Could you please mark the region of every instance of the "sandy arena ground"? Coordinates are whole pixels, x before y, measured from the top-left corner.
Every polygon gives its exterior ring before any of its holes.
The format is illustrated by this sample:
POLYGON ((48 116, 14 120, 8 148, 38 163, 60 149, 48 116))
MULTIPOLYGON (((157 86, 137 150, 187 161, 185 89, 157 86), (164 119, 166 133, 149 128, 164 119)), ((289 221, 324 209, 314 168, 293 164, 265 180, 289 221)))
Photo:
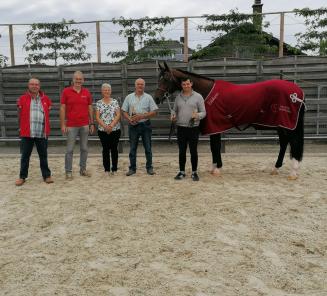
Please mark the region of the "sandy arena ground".
MULTIPOLYGON (((327 152, 314 153, 309 149, 305 155, 301 168, 300 178, 295 181, 287 181, 290 162, 288 156, 279 176, 270 176, 269 171, 277 156, 277 145, 274 153, 247 153, 231 152, 224 154, 224 165, 223 176, 219 178, 211 176, 207 169, 210 164, 210 153, 201 152, 199 162, 200 182, 193 182, 190 177, 190 163, 187 159, 187 178, 182 181, 172 180, 178 169, 177 148, 175 153, 154 153, 155 176, 146 176, 143 155, 139 153, 139 169, 136 176, 128 177, 124 175, 128 165, 127 153, 120 154, 120 170, 116 176, 103 176, 100 154, 91 154, 87 164, 93 176, 87 179, 76 174, 71 182, 65 180, 63 174, 64 154, 51 154, 48 160, 56 183, 48 185, 41 180, 37 157, 32 156, 29 180, 20 188, 13 186, 19 170, 19 154, 0 154, 0 228, 0 295, 26 296, 43 295, 94 295, 98 296, 157 295, 182 296, 186 295, 251 296, 263 295, 282 296, 327 296, 327 152)), ((74 171, 78 171, 78 156, 74 158, 74 171)))

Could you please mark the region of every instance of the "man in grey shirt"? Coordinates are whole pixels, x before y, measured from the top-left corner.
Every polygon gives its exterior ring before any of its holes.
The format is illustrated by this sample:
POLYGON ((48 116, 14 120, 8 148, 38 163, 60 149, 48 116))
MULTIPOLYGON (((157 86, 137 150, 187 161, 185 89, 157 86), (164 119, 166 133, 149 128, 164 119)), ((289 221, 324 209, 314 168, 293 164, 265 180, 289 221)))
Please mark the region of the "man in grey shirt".
POLYGON ((151 142, 152 130, 150 119, 156 115, 158 108, 151 95, 144 92, 145 86, 145 80, 139 77, 135 82, 135 91, 127 96, 124 101, 121 109, 122 109, 124 118, 128 121, 128 129, 130 145, 130 150, 129 154, 130 164, 128 172, 125 175, 130 176, 136 174, 137 165, 136 161, 137 155, 137 150, 139 138, 141 137, 145 152, 146 160, 146 166, 147 174, 151 175, 155 174, 152 164, 152 146, 151 142))
POLYGON ((175 176, 175 180, 181 180, 186 177, 185 170, 186 156, 187 144, 189 147, 191 156, 192 174, 191 176, 194 181, 199 181, 199 177, 197 173, 198 159, 198 155, 197 148, 199 136, 199 126, 200 120, 206 116, 204 101, 203 96, 192 89, 193 83, 191 79, 188 77, 183 79, 181 83, 182 89, 181 93, 176 98, 174 106, 174 111, 171 117, 171 121, 176 121, 177 127, 177 137, 179 149, 179 173, 175 176))

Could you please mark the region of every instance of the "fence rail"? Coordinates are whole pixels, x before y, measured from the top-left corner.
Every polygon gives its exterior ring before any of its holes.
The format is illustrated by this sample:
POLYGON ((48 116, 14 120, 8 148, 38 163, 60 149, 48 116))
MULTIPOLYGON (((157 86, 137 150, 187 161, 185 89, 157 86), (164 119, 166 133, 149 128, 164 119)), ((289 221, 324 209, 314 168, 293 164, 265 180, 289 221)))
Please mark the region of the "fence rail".
MULTIPOLYGON (((28 79, 34 77, 40 79, 42 88, 48 96, 53 100, 54 106, 50 117, 52 128, 50 139, 54 139, 60 136, 59 115, 59 108, 60 94, 65 86, 70 85, 73 72, 79 70, 85 74, 85 86, 91 91, 94 101, 100 99, 101 83, 108 82, 112 85, 113 97, 117 99, 122 103, 124 97, 134 90, 134 82, 139 76, 146 80, 146 92, 153 94, 157 86, 158 73, 159 73, 157 61, 150 61, 145 63, 133 64, 122 64, 94 63, 65 66, 17 66, 0 69, 0 119, 1 135, 0 140, 18 139, 18 126, 16 104, 17 98, 25 91, 28 79)), ((216 79, 221 79, 241 84, 276 78, 280 78, 282 70, 283 79, 294 81, 303 88, 306 97, 305 134, 306 138, 327 138, 327 57, 294 56, 261 61, 244 59, 226 58, 211 60, 190 61, 189 63, 179 62, 170 62, 168 66, 180 68, 216 79)), ((154 138, 161 139, 167 138, 170 130, 169 113, 167 104, 161 104, 159 114, 153 121, 154 128, 153 133, 154 138)), ((236 129, 232 129, 224 134, 225 139, 241 138, 243 139, 275 137, 274 131, 258 131, 250 128, 242 133, 236 129)), ((124 127, 123 136, 126 137, 126 123, 124 127)))

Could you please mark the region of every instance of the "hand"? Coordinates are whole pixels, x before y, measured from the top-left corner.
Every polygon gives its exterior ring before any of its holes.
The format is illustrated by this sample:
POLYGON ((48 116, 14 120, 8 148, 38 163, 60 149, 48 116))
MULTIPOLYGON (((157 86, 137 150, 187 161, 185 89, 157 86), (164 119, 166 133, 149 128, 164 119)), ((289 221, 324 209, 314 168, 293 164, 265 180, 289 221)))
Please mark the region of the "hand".
POLYGON ((67 133, 67 128, 65 124, 64 123, 61 127, 61 131, 63 135, 66 135, 67 133))
POLYGON ((190 118, 198 120, 199 118, 199 113, 195 111, 192 112, 192 117, 190 118))
POLYGON ((129 116, 128 119, 128 123, 132 125, 134 125, 138 123, 134 121, 133 118, 135 116, 129 116))
POLYGON ((170 120, 174 122, 178 119, 176 119, 176 114, 171 114, 170 120))
POLYGON ((91 135, 94 133, 95 127, 93 124, 89 126, 89 131, 91 135))
POLYGON ((109 134, 112 132, 113 127, 110 125, 106 125, 105 128, 104 128, 108 135, 109 134))
POLYGON ((141 120, 144 119, 144 115, 142 114, 136 114, 132 116, 132 122, 133 120, 136 124, 137 123, 141 120))

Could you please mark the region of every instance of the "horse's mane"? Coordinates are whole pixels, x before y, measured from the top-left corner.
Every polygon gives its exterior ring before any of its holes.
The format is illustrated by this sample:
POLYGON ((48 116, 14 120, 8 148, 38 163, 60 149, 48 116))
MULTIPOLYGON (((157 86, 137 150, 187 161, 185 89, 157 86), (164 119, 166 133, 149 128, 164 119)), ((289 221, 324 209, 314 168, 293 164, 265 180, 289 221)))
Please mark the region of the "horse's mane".
POLYGON ((210 78, 207 77, 199 74, 193 73, 180 69, 174 69, 177 70, 189 76, 192 76, 204 79, 211 81, 214 81, 214 79, 210 78))

